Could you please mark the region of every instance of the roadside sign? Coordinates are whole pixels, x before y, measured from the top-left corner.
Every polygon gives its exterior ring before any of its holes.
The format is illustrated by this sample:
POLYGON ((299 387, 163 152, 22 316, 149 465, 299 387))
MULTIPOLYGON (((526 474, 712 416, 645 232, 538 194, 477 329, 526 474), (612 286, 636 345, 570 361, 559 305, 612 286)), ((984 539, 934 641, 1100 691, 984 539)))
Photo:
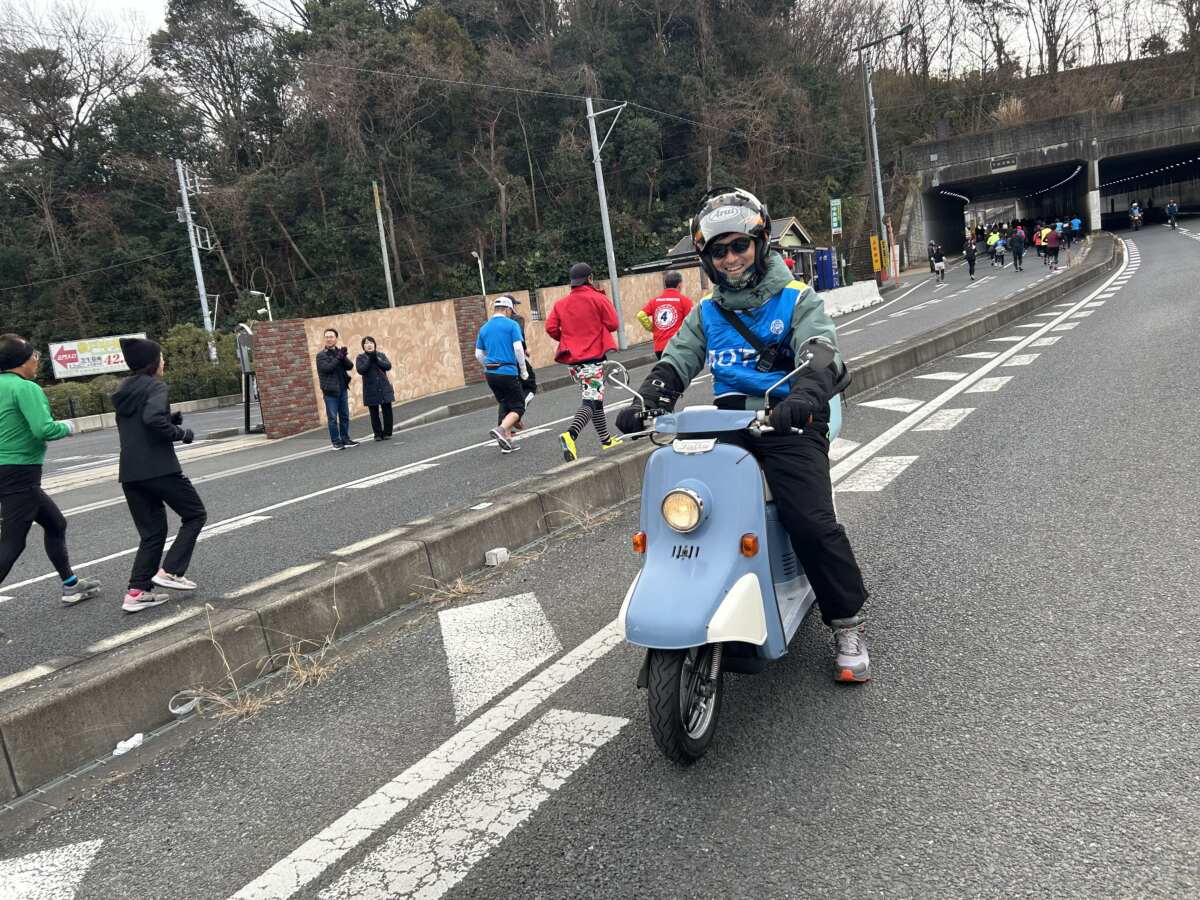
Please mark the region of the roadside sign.
POLYGON ((882 269, 881 258, 880 243, 877 235, 873 234, 870 237, 870 243, 873 271, 878 272, 882 269))
POLYGON ((836 236, 842 234, 842 202, 840 198, 830 200, 831 235, 836 236))
POLYGON ((146 338, 145 332, 49 344, 49 351, 55 378, 61 379, 91 376, 111 372, 122 372, 128 369, 119 344, 120 337, 146 338))

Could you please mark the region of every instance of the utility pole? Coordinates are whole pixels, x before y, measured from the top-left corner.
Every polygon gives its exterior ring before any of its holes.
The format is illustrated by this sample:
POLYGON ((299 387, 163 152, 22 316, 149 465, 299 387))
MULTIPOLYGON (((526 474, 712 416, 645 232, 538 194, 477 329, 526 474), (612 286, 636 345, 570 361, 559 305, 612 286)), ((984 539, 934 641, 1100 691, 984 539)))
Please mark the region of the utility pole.
MULTIPOLYGON (((881 44, 893 38, 906 36, 914 27, 910 24, 906 24, 897 31, 854 48, 858 54, 863 81, 865 114, 868 146, 868 155, 871 159, 871 171, 873 183, 873 189, 871 193, 875 216, 871 227, 877 230, 882 249, 887 249, 889 262, 891 257, 891 251, 885 214, 880 161, 877 134, 875 105, 872 86, 870 62, 863 51, 881 44)), ((880 275, 882 280, 883 274, 882 268, 880 275)))
POLYGON ((598 114, 594 112, 592 97, 586 97, 585 101, 593 154, 593 158, 608 268, 612 293, 612 299, 620 326, 617 332, 618 348, 622 350, 627 348, 620 297, 619 278, 616 263, 608 212, 607 199, 601 160, 601 151, 616 124, 616 120, 626 104, 622 103, 603 111, 598 114), (595 123, 596 118, 613 112, 617 114, 603 142, 599 142, 595 123))
MULTIPOLYGON (((207 229, 193 222, 189 198, 189 183, 185 167, 180 159, 175 160, 182 202, 182 207, 179 211, 179 218, 188 230, 189 241, 201 307, 203 325, 208 336, 208 351, 210 362, 216 366, 218 359, 212 320, 209 311, 208 300, 199 253, 200 245, 203 244, 205 249, 211 249, 212 243, 207 229)), ((197 177, 192 184, 192 189, 198 194, 201 186, 197 177)))
POLYGON ((712 189, 712 148, 711 144, 707 144, 707 151, 706 184, 706 194, 711 193, 712 189))
POLYGON ((392 278, 389 265, 381 207, 380 195, 377 182, 373 180, 372 184, 381 251, 381 255, 385 276, 389 305, 390 309, 395 307, 392 278))

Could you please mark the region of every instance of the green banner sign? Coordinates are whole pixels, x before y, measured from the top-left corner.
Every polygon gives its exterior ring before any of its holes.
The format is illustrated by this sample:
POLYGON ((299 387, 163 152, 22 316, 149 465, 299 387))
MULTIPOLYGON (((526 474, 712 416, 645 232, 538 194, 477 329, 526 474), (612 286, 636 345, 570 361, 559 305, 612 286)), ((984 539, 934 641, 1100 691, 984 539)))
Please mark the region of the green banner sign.
POLYGON ((830 206, 831 232, 834 237, 842 234, 842 203, 841 199, 831 199, 830 206))

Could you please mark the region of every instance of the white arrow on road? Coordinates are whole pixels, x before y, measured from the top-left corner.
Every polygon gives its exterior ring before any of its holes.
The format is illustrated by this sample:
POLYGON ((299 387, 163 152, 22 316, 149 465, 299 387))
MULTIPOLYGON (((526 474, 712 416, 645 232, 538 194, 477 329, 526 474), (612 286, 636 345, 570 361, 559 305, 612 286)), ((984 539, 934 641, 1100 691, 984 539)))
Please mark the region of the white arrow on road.
POLYGON ((534 594, 525 594, 444 610, 439 615, 457 722, 471 715, 493 697, 563 649, 534 594))
POLYGON ((13 859, 0 861, 0 894, 13 900, 73 900, 78 886, 91 864, 103 841, 98 839, 33 853, 13 859))

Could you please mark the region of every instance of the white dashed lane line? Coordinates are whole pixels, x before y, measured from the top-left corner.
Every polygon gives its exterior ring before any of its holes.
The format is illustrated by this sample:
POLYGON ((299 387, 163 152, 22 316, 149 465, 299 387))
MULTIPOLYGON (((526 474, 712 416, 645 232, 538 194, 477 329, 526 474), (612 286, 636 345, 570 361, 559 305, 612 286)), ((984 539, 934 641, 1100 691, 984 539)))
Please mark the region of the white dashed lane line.
POLYGON ((899 412, 909 413, 919 408, 923 405, 924 401, 904 398, 885 398, 883 399, 868 401, 857 404, 858 406, 881 409, 899 412))
POLYGON ((840 493, 849 492, 879 492, 885 488, 919 457, 915 456, 880 456, 872 459, 837 484, 836 491, 840 493))
POLYGON ((947 431, 952 429, 968 415, 973 412, 975 408, 955 408, 939 410, 930 416, 922 423, 914 428, 914 431, 947 431))

